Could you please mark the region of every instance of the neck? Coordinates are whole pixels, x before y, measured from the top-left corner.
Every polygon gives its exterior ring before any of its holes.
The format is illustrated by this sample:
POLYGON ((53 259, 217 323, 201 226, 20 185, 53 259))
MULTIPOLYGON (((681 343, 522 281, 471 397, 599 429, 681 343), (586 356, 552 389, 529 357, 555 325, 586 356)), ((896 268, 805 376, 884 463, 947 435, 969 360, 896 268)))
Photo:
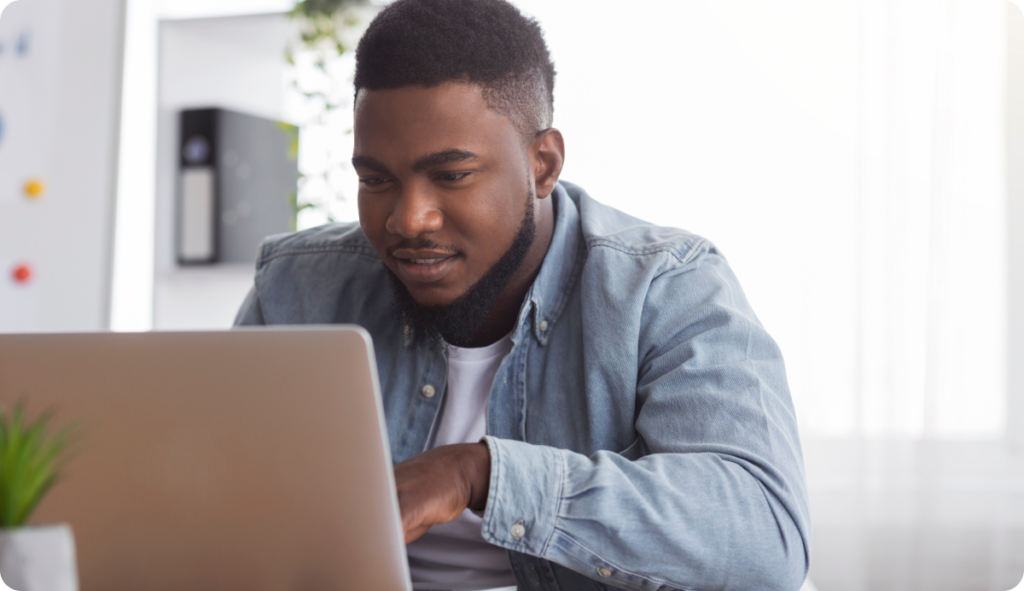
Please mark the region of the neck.
POLYGON ((474 348, 487 346, 496 342, 512 331, 515 326, 525 298, 539 272, 552 240, 554 229, 553 193, 549 197, 536 200, 535 205, 536 235, 528 253, 519 269, 515 273, 478 330, 469 346, 474 348))

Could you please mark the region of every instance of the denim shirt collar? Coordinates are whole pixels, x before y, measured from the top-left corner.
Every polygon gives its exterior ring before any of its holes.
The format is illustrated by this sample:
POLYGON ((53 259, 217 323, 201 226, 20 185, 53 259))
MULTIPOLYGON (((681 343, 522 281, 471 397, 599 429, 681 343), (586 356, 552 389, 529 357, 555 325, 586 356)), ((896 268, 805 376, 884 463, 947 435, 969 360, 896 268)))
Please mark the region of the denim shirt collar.
POLYGON ((578 204, 569 194, 565 186, 559 181, 550 196, 555 213, 555 224, 552 240, 539 272, 524 301, 517 324, 513 332, 513 341, 517 342, 528 319, 532 321, 533 334, 541 346, 546 344, 556 322, 567 304, 585 258, 585 250, 582 246, 582 242, 578 204))

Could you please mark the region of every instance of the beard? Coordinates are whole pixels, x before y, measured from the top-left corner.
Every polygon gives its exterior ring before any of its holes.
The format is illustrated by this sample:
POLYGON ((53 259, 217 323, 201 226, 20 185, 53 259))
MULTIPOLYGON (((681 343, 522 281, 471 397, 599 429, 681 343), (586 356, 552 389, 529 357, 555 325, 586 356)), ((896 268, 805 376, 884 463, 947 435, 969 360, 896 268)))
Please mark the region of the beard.
POLYGON ((441 306, 425 306, 418 303, 395 273, 385 266, 387 270, 394 298, 396 312, 409 330, 409 337, 415 345, 426 345, 438 351, 446 343, 458 347, 467 347, 471 343, 513 275, 519 270, 535 239, 536 227, 534 216, 534 194, 531 188, 528 195, 525 215, 511 246, 491 268, 474 285, 450 304, 441 306))

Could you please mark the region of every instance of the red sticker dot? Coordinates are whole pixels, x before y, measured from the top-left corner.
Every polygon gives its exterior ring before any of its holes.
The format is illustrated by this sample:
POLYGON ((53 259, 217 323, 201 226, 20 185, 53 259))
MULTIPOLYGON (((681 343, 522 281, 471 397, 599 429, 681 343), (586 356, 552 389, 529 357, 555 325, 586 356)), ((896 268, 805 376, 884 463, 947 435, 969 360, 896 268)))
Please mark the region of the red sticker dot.
POLYGON ((15 266, 12 272, 12 277, 15 282, 22 284, 28 283, 33 278, 33 268, 29 265, 24 263, 15 266))

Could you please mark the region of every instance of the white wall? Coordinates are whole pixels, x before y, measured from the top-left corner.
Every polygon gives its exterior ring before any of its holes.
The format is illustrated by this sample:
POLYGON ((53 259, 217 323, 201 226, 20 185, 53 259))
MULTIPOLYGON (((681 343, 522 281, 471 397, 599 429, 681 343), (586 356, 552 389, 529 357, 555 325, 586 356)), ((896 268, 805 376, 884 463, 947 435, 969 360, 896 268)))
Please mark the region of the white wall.
POLYGON ((204 267, 179 267, 174 260, 174 195, 177 170, 178 112, 188 108, 221 107, 279 120, 284 119, 283 106, 286 80, 284 50, 293 30, 287 16, 279 14, 179 20, 163 20, 160 26, 157 142, 155 282, 153 328, 163 330, 227 328, 252 282, 254 270, 250 265, 216 265, 204 267))

